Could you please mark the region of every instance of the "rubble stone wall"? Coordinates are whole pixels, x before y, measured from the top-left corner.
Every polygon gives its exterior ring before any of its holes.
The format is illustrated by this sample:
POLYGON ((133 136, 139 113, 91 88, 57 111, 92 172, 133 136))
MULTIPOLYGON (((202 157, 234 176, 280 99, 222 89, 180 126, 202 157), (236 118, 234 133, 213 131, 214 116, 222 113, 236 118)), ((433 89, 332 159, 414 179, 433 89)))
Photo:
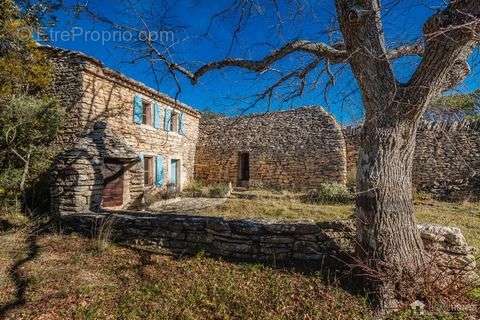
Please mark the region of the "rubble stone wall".
POLYGON ((315 187, 324 182, 332 182, 345 183, 346 175, 345 145, 341 129, 332 116, 319 107, 306 107, 293 110, 234 118, 228 118, 222 117, 210 119, 202 119, 195 163, 195 177, 208 183, 226 182, 239 183, 239 153, 249 153, 250 175, 249 185, 271 187, 302 189, 315 187))
MULTIPOLYGON (((470 199, 475 200, 480 198, 480 121, 464 121, 460 122, 423 122, 417 131, 415 157, 413 167, 413 184, 417 190, 431 193, 440 199, 457 200, 470 199)), ((348 172, 355 172, 360 140, 361 127, 356 128, 346 128, 344 131, 346 142, 348 172)))
MULTIPOLYGON (((300 260, 323 261, 330 258, 338 261, 352 256, 354 248, 355 230, 353 221, 347 220, 316 223, 308 221, 293 221, 289 222, 245 220, 229 220, 218 217, 166 214, 154 214, 133 212, 91 215, 63 215, 62 219, 66 229, 91 235, 92 230, 98 230, 101 224, 109 223, 112 227, 114 240, 121 243, 151 250, 166 249, 174 253, 184 255, 203 251, 209 254, 235 259, 261 261, 300 260)), ((452 271, 465 269, 475 273, 475 264, 474 249, 468 245, 459 229, 434 225, 418 225, 419 230, 427 251, 434 260, 444 268, 452 271)))

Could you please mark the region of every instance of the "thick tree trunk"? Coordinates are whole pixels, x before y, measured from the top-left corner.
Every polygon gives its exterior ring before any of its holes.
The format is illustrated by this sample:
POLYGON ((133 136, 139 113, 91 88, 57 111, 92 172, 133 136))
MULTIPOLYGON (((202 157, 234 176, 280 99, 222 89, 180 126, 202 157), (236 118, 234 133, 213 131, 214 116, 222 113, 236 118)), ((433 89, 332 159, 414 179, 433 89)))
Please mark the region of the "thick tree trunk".
MULTIPOLYGON (((377 121, 367 121, 363 127, 362 140, 359 155, 357 171, 357 191, 356 206, 358 253, 368 268, 392 277, 403 274, 417 271, 423 264, 423 244, 416 227, 414 215, 412 187, 412 167, 415 144, 415 135, 417 126, 412 119, 408 121, 399 121, 393 120, 388 123, 377 121)), ((395 308, 394 289, 394 281, 389 282, 386 278, 376 282, 378 305, 381 309, 395 308)))

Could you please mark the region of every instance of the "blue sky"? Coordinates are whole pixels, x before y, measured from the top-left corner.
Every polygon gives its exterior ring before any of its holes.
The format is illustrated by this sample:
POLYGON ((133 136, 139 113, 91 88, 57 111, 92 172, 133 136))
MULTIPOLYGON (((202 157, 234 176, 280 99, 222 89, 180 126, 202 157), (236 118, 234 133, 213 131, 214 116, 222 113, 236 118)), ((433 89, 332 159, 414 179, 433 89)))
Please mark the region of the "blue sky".
MULTIPOLYGON (((274 8, 270 1, 252 8, 248 19, 241 19, 240 10, 233 9, 213 20, 212 16, 228 7, 232 1, 188 0, 165 1, 145 0, 82 0, 83 4, 103 17, 121 25, 133 27, 137 30, 148 28, 151 32, 163 33, 166 38, 159 47, 162 51, 167 47, 173 60, 193 69, 206 62, 227 57, 245 57, 257 59, 289 40, 298 39, 325 41, 339 39, 338 32, 332 30, 335 13, 333 0, 317 1, 303 1, 304 6, 300 9, 281 1, 278 8, 274 8), (234 33, 239 20, 244 24, 239 32, 234 33), (237 35, 232 43, 232 34, 237 35)), ((325 74, 320 74, 321 67, 310 75, 307 88, 302 96, 286 102, 278 98, 269 103, 265 101, 252 105, 256 95, 281 76, 281 72, 308 63, 308 56, 294 54, 275 66, 274 71, 259 76, 235 68, 209 73, 194 86, 180 75, 178 79, 181 85, 180 100, 201 110, 208 110, 230 114, 260 112, 293 108, 305 105, 322 105, 345 125, 361 120, 363 113, 363 107, 356 83, 348 66, 332 66, 331 70, 335 75, 335 84, 326 86, 329 79, 325 74)), ((58 13, 58 23, 46 31, 51 36, 50 45, 81 51, 100 60, 106 65, 163 92, 173 96, 178 92, 173 78, 164 72, 161 64, 155 62, 153 71, 150 59, 133 60, 141 55, 139 44, 128 38, 128 33, 113 35, 111 26, 84 14, 77 16, 68 10, 58 13), (103 41, 97 37, 103 32, 103 41)), ((442 4, 443 0, 385 0, 383 18, 387 43, 390 47, 418 39, 423 24, 442 4)), ((407 81, 418 62, 418 58, 405 58, 394 62, 394 69, 400 81, 407 81)), ((472 58, 472 74, 457 90, 467 92, 480 88, 476 54, 472 58)), ((65 0, 69 8, 77 4, 77 0, 65 0)))

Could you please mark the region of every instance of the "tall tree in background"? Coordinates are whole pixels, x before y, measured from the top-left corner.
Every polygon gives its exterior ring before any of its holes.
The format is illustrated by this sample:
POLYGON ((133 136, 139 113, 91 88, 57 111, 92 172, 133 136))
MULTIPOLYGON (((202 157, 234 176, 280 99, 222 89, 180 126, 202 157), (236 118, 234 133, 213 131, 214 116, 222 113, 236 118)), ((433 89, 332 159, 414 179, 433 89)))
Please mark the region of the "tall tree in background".
MULTIPOLYGON (((335 0, 337 24, 341 35, 339 41, 323 42, 297 39, 286 42, 260 59, 228 58, 207 63, 194 70, 189 65, 173 60, 169 49, 148 37, 143 39, 143 48, 140 57, 163 63, 166 70, 177 80, 179 75, 185 77, 195 84, 209 72, 227 68, 240 68, 260 75, 284 69, 284 74, 259 96, 271 98, 272 92, 293 79, 298 79, 299 85, 298 95, 302 93, 309 76, 319 64, 324 64, 327 74, 331 75, 330 65, 348 65, 357 81, 365 110, 365 116, 358 162, 356 208, 358 254, 367 266, 385 273, 397 275, 400 280, 403 274, 415 275, 425 264, 424 247, 415 223, 412 190, 412 168, 416 131, 427 106, 444 92, 461 83, 470 71, 467 61, 479 40, 480 22, 480 2, 471 0, 455 0, 445 1, 440 9, 423 24, 423 36, 416 42, 397 47, 387 47, 382 22, 382 2, 378 0, 335 0), (401 83, 393 72, 392 61, 412 54, 421 58, 415 71, 408 81, 401 83), (308 63, 302 66, 280 63, 298 53, 310 58, 308 63)), ((215 17, 230 11, 238 11, 239 25, 262 4, 252 0, 235 0, 215 17)), ((380 308, 395 307, 394 288, 396 284, 392 282, 378 284, 377 290, 380 308)), ((99 21, 118 26, 115 22, 97 15, 85 6, 86 11, 99 21)), ((278 9, 279 2, 271 1, 272 10, 278 9)), ((303 1, 287 1, 285 6, 295 5, 303 1)), ((239 33, 238 27, 233 34, 235 39, 239 33)), ((296 15, 302 15, 300 10, 294 11, 296 15)), ((400 1, 390 1, 395 5, 400 1)))

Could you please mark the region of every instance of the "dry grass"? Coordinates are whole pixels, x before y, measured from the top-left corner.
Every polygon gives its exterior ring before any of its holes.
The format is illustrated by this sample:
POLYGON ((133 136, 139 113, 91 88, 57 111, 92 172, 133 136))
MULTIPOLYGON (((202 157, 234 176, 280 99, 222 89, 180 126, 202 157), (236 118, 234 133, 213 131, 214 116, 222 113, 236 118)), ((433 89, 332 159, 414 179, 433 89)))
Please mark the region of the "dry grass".
POLYGON ((480 203, 452 203, 436 201, 431 199, 420 199, 415 201, 416 214, 418 221, 423 222, 459 227, 462 231, 470 245, 474 246, 480 250, 480 203))
POLYGON ((350 217, 352 213, 352 205, 324 205, 306 204, 294 199, 268 199, 229 199, 224 203, 216 207, 207 208, 197 212, 201 214, 226 217, 229 218, 250 218, 265 219, 288 220, 308 219, 316 221, 324 221, 338 219, 342 219, 350 217))
MULTIPOLYGON (((318 222, 352 217, 354 204, 327 205, 302 203, 298 198, 298 194, 286 192, 271 192, 264 190, 255 190, 241 194, 254 199, 245 199, 233 198, 218 206, 199 210, 195 213, 216 216, 220 216, 234 219, 239 218, 276 219, 283 220, 301 220, 306 219, 318 222)), ((415 201, 416 216, 419 223, 432 223, 459 227, 462 231, 470 244, 480 249, 480 203, 453 203, 437 201, 423 196, 415 201)))
MULTIPOLYGON (((73 235, 47 234, 30 237, 23 218, 13 215, 7 219, 11 228, 0 232, 0 318, 13 319, 372 319, 364 297, 350 294, 316 274, 304 273, 290 268, 275 268, 259 264, 242 264, 223 261, 202 256, 178 258, 121 247, 112 244, 99 251, 97 239, 86 239, 73 235), (13 301, 18 303, 2 314, 2 306, 9 306, 13 301), (25 289, 23 293, 18 287, 23 285, 25 289)), ((320 221, 350 217, 352 210, 352 205, 333 206, 305 204, 297 200, 294 194, 269 193, 263 191, 253 199, 229 199, 225 204, 198 213, 226 216, 232 218, 310 219, 320 221)), ((427 199, 418 199, 416 203, 417 216, 420 221, 459 226, 471 244, 480 247, 480 205, 468 203, 458 204, 445 203, 427 199)), ((464 319, 461 314, 432 317, 414 317, 410 315, 397 316, 391 319, 464 319)), ((473 294, 480 302, 480 291, 473 294)))
MULTIPOLYGON (((287 269, 275 269, 266 266, 251 264, 235 264, 201 256, 180 259, 133 250, 112 245, 99 254, 90 240, 73 236, 45 235, 37 238, 38 255, 20 267, 22 276, 27 279, 28 285, 24 302, 7 312, 6 319, 369 319, 369 311, 364 300, 323 282, 316 274, 304 274, 287 269)), ((17 232, 12 234, 0 236, 3 245, 0 249, 0 276, 0 306, 15 300, 15 285, 6 272, 13 262, 22 257, 27 249, 24 232, 17 232)))

